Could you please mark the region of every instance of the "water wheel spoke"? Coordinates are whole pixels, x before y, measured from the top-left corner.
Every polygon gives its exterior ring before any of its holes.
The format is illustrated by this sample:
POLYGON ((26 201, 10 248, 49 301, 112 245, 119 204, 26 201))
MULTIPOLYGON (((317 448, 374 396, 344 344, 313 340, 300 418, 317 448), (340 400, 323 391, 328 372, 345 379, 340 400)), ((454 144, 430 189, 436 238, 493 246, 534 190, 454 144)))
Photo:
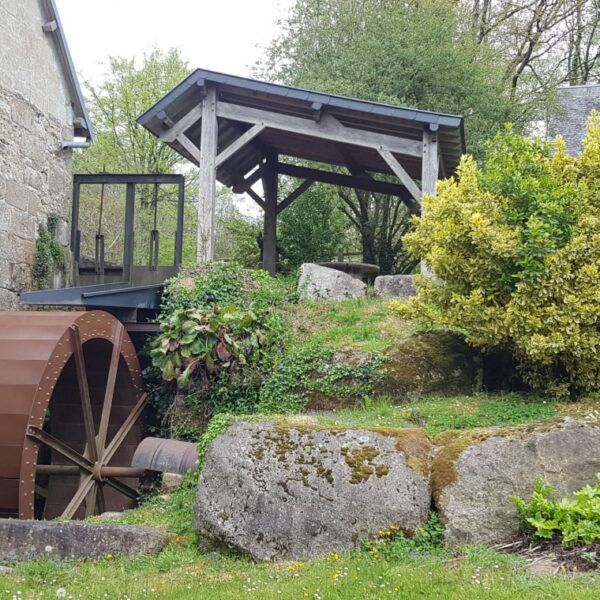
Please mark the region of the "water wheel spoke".
POLYGON ((139 399, 134 407, 107 447, 102 458, 103 464, 108 464, 121 444, 122 444, 127 435, 138 420, 140 415, 146 404, 147 400, 147 395, 145 392, 139 399))
POLYGON ((122 324, 118 323, 115 328, 114 333, 113 345, 110 362, 104 398, 97 439, 97 451, 99 456, 103 456, 107 435, 116 382, 123 339, 124 328, 122 324))
POLYGON ((98 490, 97 500, 98 512, 100 514, 106 512, 106 503, 104 485, 101 481, 97 486, 98 490))
POLYGON ((89 492, 86 497, 85 503, 85 516, 86 518, 95 514, 97 499, 98 485, 94 485, 89 492))
POLYGON ((82 469, 91 473, 93 469, 93 463, 79 453, 74 450, 69 446, 50 434, 37 427, 30 426, 27 431, 27 435, 37 440, 57 452, 71 462, 82 468, 82 469))
POLYGON ((72 518, 88 495, 91 490, 96 484, 91 473, 83 478, 80 482, 79 488, 61 515, 67 518, 72 518))
POLYGON ((116 490, 129 497, 135 500, 137 500, 139 496, 138 492, 134 489, 120 480, 115 477, 106 477, 102 479, 106 484, 112 487, 116 490))
POLYGON ((94 463, 98 457, 96 444, 94 422, 91 404, 85 361, 79 329, 77 325, 71 325, 73 351, 82 410, 84 426, 86 438, 86 454, 94 463))

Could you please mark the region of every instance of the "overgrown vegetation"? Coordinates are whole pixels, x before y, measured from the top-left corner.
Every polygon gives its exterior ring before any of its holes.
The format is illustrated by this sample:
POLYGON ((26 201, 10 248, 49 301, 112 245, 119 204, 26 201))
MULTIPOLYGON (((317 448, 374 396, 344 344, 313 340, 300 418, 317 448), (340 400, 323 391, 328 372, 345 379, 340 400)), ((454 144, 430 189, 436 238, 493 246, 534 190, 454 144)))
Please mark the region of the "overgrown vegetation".
POLYGON ((57 239, 59 220, 59 216, 52 213, 47 216, 47 225, 40 224, 38 228, 38 236, 36 240, 36 249, 33 268, 33 275, 34 285, 36 289, 41 290, 47 289, 51 284, 50 279, 54 272, 64 273, 66 268, 66 263, 64 249, 57 239))
POLYGON ((524 531, 539 540, 554 540, 565 546, 591 544, 600 540, 600 473, 596 485, 587 485, 574 493, 573 498, 557 499, 551 486, 540 480, 535 481, 535 488, 531 498, 528 502, 520 497, 512 498, 516 506, 524 531))
POLYGON ((600 115, 592 114, 582 153, 575 158, 568 156, 560 139, 554 145, 522 138, 508 129, 490 143, 484 165, 480 168, 470 156, 463 157, 456 177, 439 183, 437 197, 424 197, 424 216, 415 219, 415 229, 405 237, 406 246, 415 257, 426 261, 438 278, 418 278, 419 295, 409 306, 395 302, 393 306, 400 314, 418 318, 463 334, 469 343, 485 349, 506 348, 516 357, 526 381, 535 388, 562 397, 574 397, 600 388, 600 359, 597 349, 600 344, 600 297, 597 283, 600 276, 600 178, 600 115))

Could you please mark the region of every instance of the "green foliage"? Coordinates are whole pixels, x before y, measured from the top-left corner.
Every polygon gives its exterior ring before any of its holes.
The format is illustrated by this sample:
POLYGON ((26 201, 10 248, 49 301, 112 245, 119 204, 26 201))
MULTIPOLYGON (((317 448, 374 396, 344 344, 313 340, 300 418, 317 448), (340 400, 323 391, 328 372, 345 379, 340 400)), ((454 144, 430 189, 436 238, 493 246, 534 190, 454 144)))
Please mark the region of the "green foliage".
POLYGON ((381 373, 381 367, 386 360, 382 355, 374 354, 363 364, 355 365, 342 362, 336 364, 332 359, 335 352, 333 348, 315 343, 289 348, 274 366, 270 376, 260 390, 259 411, 269 413, 281 413, 300 412, 304 410, 311 396, 329 396, 338 399, 359 399, 373 392, 373 387, 381 373))
POLYGON ((236 417, 230 413, 220 413, 213 416, 210 421, 198 444, 198 459, 199 471, 201 471, 204 465, 207 451, 210 445, 218 435, 225 433, 236 417))
POLYGON ((33 277, 35 288, 39 290, 47 289, 50 284, 50 277, 54 271, 64 272, 66 268, 66 263, 64 251, 62 246, 56 238, 59 219, 58 215, 50 213, 47 217, 47 226, 39 224, 38 231, 38 236, 36 240, 36 249, 33 268, 33 277))
POLYGON ((203 264, 184 270, 178 275, 167 282, 163 296, 162 307, 163 314, 168 314, 178 309, 199 308, 207 308, 215 304, 244 306, 257 310, 269 309, 297 299, 295 278, 272 277, 262 270, 253 270, 245 269, 238 263, 225 263, 213 262, 203 264))
POLYGON ((164 380, 177 382, 180 388, 188 388, 192 382, 197 389, 204 390, 221 372, 236 373, 247 365, 259 365, 268 356, 268 351, 276 342, 277 336, 266 319, 249 310, 243 310, 231 305, 221 308, 215 304, 208 308, 186 309, 178 309, 162 320, 160 334, 153 343, 151 354, 154 366, 160 368, 164 380))
POLYGON ((405 536, 396 525, 392 525, 386 529, 379 531, 380 538, 376 541, 364 543, 363 548, 373 556, 389 561, 400 561, 410 556, 434 553, 444 553, 444 528, 440 521, 437 513, 430 512, 426 523, 416 531, 412 537, 405 536))
POLYGON ((393 301, 392 307, 404 316, 411 316, 463 334, 469 343, 479 347, 508 349, 514 355, 527 382, 537 389, 565 397, 589 392, 600 387, 600 356, 597 351, 600 341, 600 295, 597 282, 600 277, 600 178, 600 117, 594 113, 591 118, 583 151, 576 159, 566 155, 561 139, 552 145, 520 138, 509 129, 495 137, 490 144, 485 164, 480 169, 470 156, 462 159, 456 178, 439 183, 437 197, 424 197, 424 215, 415 219, 415 230, 405 236, 405 244, 414 257, 426 261, 438 278, 418 278, 419 297, 408 305, 393 301))
POLYGON ((259 223, 252 222, 242 217, 224 219, 221 224, 224 231, 227 243, 226 252, 226 258, 246 268, 257 268, 260 264, 260 249, 257 241, 262 229, 259 223))
POLYGON ((600 540, 600 473, 597 484, 593 486, 589 485, 574 493, 574 498, 557 500, 551 487, 540 480, 536 481, 531 500, 527 502, 518 496, 510 498, 515 504, 524 530, 532 534, 534 538, 559 541, 563 546, 568 546, 580 544, 590 544, 600 540))
POLYGON ((314 185, 306 191, 285 210, 280 214, 278 232, 278 246, 280 250, 280 260, 286 270, 299 268, 302 263, 309 262, 322 262, 336 259, 345 240, 346 229, 348 225, 343 215, 337 208, 338 199, 335 190, 330 186, 314 185))

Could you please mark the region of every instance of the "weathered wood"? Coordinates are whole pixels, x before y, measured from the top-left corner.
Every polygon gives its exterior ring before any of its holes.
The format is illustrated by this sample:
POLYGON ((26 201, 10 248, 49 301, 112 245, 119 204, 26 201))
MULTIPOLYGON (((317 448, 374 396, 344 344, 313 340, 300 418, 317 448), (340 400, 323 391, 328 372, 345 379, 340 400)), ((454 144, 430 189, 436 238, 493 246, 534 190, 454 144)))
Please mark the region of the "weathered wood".
POLYGON ((216 188, 216 164, 218 131, 217 114, 217 102, 216 89, 213 85, 206 88, 206 94, 202 106, 201 137, 200 143, 198 224, 197 247, 197 262, 214 259, 214 219, 216 188))
POLYGON ((265 201, 250 187, 244 190, 260 207, 261 207, 264 212, 265 208, 265 201))
POLYGON ((435 194, 439 170, 439 148, 437 132, 433 132, 425 128, 423 132, 422 176, 421 180, 422 190, 422 194, 435 194))
POLYGON ((283 200, 278 204, 277 209, 278 214, 284 210, 295 200, 316 182, 309 180, 305 180, 295 189, 283 200))
POLYGON ((265 128, 264 124, 256 124, 244 133, 221 152, 218 155, 216 159, 216 166, 217 168, 236 153, 244 146, 262 132, 265 128))
POLYGON ((324 113, 318 123, 311 119, 307 119, 224 102, 220 102, 217 111, 219 117, 257 124, 263 124, 267 127, 328 140, 364 147, 376 149, 383 147, 395 153, 415 157, 421 157, 422 151, 422 143, 414 140, 347 127, 330 115, 324 113))
POLYGON ((386 162, 395 175, 397 176, 407 189, 415 200, 420 201, 421 199, 421 191, 415 182, 398 161, 391 152, 385 149, 379 149, 379 153, 386 162))
POLYGON ((198 121, 202 116, 202 102, 193 108, 176 122, 175 124, 160 135, 160 139, 165 142, 168 143, 172 142, 177 139, 179 135, 183 133, 198 121))
POLYGON ((277 223, 278 183, 278 178, 277 163, 278 157, 276 153, 269 153, 264 168, 263 186, 264 190, 264 213, 263 236, 263 268, 272 275, 276 274, 277 251, 276 230, 277 223))
POLYGON ((418 213, 420 209, 419 204, 413 199, 404 186, 393 183, 380 181, 364 176, 356 176, 337 173, 279 162, 277 169, 280 174, 303 179, 335 185, 348 188, 396 196, 401 198, 411 213, 418 213))
POLYGON ((201 152, 198 148, 186 135, 182 133, 177 137, 177 141, 191 154, 195 161, 199 164, 201 157, 201 152))

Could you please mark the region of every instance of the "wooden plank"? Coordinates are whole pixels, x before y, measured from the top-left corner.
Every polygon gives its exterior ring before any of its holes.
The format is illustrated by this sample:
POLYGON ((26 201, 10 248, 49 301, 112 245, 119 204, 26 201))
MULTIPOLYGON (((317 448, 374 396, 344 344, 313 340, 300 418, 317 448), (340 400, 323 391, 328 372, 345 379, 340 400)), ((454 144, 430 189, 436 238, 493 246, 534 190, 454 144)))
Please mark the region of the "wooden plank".
POLYGON ((252 188, 248 188, 244 191, 264 210, 265 210, 265 202, 252 188))
POLYGON ((400 180, 411 194, 414 199, 420 202, 422 194, 421 191, 414 181, 390 151, 386 149, 379 149, 380 154, 394 173, 400 180))
POLYGON ((278 192, 277 154, 273 153, 269 153, 264 169, 263 185, 264 191, 264 206, 263 239, 263 261, 262 259, 263 268, 268 271, 270 275, 275 275, 277 258, 276 236, 278 192))
POLYGON ((202 102, 201 102, 193 108, 175 123, 175 125, 171 127, 159 136, 161 140, 167 143, 173 142, 176 139, 199 120, 202 116, 202 102))
POLYGON ((398 196, 402 199, 411 213, 418 213, 420 209, 419 204, 414 201, 404 186, 393 183, 379 181, 360 176, 352 176, 284 163, 278 163, 278 172, 281 174, 304 179, 355 189, 388 195, 398 196))
POLYGON ((305 180, 282 201, 278 204, 277 209, 277 215, 284 210, 296 199, 309 188, 314 184, 314 181, 309 180, 305 180))
POLYGON ((177 138, 177 141, 191 154, 195 161, 199 164, 201 157, 201 152, 195 144, 184 134, 180 134, 177 138))
POLYGON ((216 166, 217 168, 237 152, 244 146, 262 132, 265 128, 264 124, 256 124, 244 133, 221 152, 220 152, 216 158, 216 166))
POLYGON ((197 246, 197 262, 210 260, 214 259, 214 220, 216 189, 216 164, 218 131, 217 114, 217 102, 216 89, 213 85, 206 88, 206 96, 202 105, 202 113, 200 149, 199 192, 197 246))
POLYGON ((246 191, 263 176, 262 165, 259 165, 256 169, 249 174, 246 178, 233 185, 232 190, 235 193, 242 193, 246 191))
POLYGON ((437 133, 424 128, 423 135, 422 173, 422 194, 435 194, 436 190, 436 184, 438 179, 439 165, 439 151, 437 133))
POLYGON ((263 124, 267 127, 347 144, 375 149, 386 148, 397 154, 416 157, 422 157, 422 142, 375 132, 346 127, 330 115, 324 114, 318 122, 308 119, 224 102, 220 102, 217 111, 219 117, 257 124, 263 124))

